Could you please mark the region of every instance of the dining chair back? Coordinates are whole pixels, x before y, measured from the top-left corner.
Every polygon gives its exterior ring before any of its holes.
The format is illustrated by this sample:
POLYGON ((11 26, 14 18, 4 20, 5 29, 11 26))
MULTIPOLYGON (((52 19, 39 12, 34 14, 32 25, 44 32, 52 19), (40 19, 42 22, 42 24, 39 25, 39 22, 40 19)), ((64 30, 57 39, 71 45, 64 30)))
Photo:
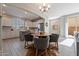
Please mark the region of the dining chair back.
POLYGON ((35 38, 34 41, 34 45, 36 49, 36 56, 38 52, 38 50, 45 50, 46 52, 46 56, 47 54, 47 49, 49 46, 49 39, 46 37, 42 37, 40 38, 35 38))
POLYGON ((53 42, 55 42, 55 45, 58 49, 58 42, 59 34, 51 34, 50 37, 50 43, 53 42))
POLYGON ((28 46, 28 42, 31 41, 32 43, 33 39, 33 35, 29 34, 25 34, 27 35, 24 35, 25 41, 25 48, 28 46), (26 45, 27 42, 27 46, 26 45))
POLYGON ((51 34, 50 37, 50 42, 57 42, 59 37, 59 34, 51 34))

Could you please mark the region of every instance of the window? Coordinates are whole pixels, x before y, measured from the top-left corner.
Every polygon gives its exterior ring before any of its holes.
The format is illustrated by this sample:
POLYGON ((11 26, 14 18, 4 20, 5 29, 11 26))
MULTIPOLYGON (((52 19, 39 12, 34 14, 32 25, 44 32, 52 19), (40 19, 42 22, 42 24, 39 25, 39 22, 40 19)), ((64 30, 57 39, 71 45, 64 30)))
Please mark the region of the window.
POLYGON ((73 35, 77 32, 79 32, 79 16, 71 16, 69 17, 68 18, 68 35, 70 35, 75 36, 73 35))

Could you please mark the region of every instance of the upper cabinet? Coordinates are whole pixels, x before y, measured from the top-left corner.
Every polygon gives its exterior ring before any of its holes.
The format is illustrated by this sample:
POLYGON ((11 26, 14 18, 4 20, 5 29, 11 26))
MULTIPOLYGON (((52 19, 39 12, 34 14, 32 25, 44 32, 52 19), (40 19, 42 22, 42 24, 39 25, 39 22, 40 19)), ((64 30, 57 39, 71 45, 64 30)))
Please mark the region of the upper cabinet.
POLYGON ((9 16, 4 15, 2 18, 2 26, 11 26, 11 17, 9 16))

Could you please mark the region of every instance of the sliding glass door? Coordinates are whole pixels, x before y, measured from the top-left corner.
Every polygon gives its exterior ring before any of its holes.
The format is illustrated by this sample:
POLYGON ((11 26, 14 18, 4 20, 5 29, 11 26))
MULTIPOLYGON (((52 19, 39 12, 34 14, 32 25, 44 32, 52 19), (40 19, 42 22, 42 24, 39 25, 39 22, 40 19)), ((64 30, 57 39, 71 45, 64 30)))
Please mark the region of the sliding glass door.
POLYGON ((71 36, 75 36, 73 35, 77 32, 79 32, 79 16, 69 16, 68 18, 67 16, 68 26, 68 35, 71 36))
POLYGON ((76 21, 77 23, 77 32, 79 32, 79 16, 78 16, 76 21))

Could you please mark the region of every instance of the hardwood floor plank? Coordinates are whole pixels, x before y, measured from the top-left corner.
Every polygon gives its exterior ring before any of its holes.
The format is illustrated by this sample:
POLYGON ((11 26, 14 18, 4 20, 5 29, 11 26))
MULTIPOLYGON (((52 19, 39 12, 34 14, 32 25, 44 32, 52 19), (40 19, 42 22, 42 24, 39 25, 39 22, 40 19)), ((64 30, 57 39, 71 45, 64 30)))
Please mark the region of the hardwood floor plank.
POLYGON ((6 53, 8 53, 8 55, 15 56, 24 56, 26 51, 26 49, 24 49, 24 42, 19 40, 20 39, 6 39, 8 40, 3 40, 3 51, 6 53))

